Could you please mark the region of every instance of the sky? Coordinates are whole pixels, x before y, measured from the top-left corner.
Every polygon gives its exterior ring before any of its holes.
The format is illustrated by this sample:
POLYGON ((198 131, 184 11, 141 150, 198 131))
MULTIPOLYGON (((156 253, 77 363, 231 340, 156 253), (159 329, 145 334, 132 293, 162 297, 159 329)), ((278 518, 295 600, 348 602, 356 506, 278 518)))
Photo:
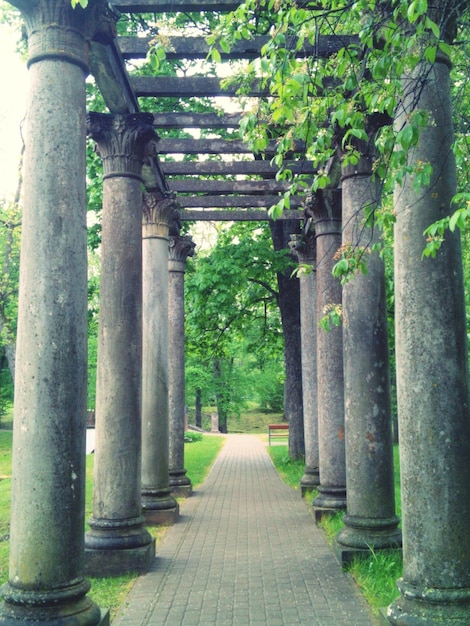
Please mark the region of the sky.
POLYGON ((20 125, 25 113, 25 108, 28 79, 28 73, 25 63, 15 51, 18 34, 12 34, 6 25, 0 25, 0 83, 2 87, 0 93, 0 199, 12 197, 15 192, 18 174, 18 164, 21 147, 20 125))

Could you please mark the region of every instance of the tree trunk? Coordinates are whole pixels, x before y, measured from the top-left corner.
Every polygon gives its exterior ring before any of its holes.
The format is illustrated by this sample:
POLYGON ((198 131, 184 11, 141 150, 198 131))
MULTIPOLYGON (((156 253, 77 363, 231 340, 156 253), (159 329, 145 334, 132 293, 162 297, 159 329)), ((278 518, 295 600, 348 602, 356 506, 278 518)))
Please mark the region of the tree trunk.
MULTIPOLYGON (((284 391, 284 412, 285 418, 289 423, 289 456, 295 460, 300 459, 305 453, 303 415, 300 322, 300 284, 298 278, 291 278, 292 268, 277 274, 279 293, 278 303, 280 310, 284 340, 285 382, 284 391)), ((278 251, 289 247, 290 235, 299 232, 299 222, 292 220, 270 221, 270 226, 274 250, 278 251)))
POLYGON ((216 382, 216 399, 219 421, 219 431, 222 433, 227 433, 227 419, 226 400, 221 392, 221 384, 222 374, 221 363, 219 358, 215 358, 213 363, 214 373, 214 378, 216 382))
POLYGON ((196 427, 201 428, 202 428, 202 392, 200 388, 196 388, 195 409, 195 423, 196 427))

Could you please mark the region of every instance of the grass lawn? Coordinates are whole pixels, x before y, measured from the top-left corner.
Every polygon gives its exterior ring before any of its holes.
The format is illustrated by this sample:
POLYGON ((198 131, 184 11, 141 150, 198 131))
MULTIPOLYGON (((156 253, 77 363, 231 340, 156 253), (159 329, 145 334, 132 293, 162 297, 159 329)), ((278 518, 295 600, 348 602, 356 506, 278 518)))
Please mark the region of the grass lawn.
MULTIPOLYGON (((8 580, 8 561, 11 489, 12 433, 8 431, 0 431, 0 585, 8 580)), ((185 444, 185 466, 195 488, 202 483, 222 446, 224 441, 224 436, 203 435, 200 441, 185 444)), ((92 586, 89 596, 101 607, 110 608, 113 617, 137 578, 136 574, 129 574, 120 577, 103 579, 95 578, 90 579, 92 586)), ((85 520, 90 518, 92 511, 93 470, 94 455, 88 455, 86 459, 86 493, 85 520)), ((156 537, 158 554, 158 542, 163 536, 168 527, 148 528, 152 535, 156 537)))

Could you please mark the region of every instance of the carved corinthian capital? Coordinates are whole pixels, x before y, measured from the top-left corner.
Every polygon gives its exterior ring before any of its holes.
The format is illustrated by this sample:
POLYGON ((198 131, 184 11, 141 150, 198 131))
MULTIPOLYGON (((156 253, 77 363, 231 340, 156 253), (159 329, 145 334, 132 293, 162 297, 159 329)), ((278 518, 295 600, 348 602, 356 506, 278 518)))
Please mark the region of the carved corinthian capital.
POLYGON ((148 143, 155 141, 156 137, 153 127, 153 115, 149 113, 141 113, 117 115, 97 113, 89 113, 87 117, 87 124, 88 134, 97 142, 97 151, 102 158, 104 174, 104 178, 123 177, 142 179, 141 173, 143 160, 148 143))
POLYGON ((11 3, 21 10, 25 22, 28 39, 28 66, 36 62, 47 59, 60 59, 78 65, 88 74, 88 66, 89 40, 108 41, 116 35, 116 23, 119 15, 106 0, 90 0, 86 11, 80 7, 72 9, 70 0, 11 0, 11 3))
POLYGON ((325 189, 318 191, 310 196, 305 203, 305 212, 307 216, 313 216, 315 227, 315 231, 317 236, 340 233, 342 224, 342 202, 341 189, 325 189))
POLYGON ((165 197, 158 193, 145 193, 143 205, 143 238, 168 238, 170 225, 174 220, 178 220, 178 204, 174 197, 165 197))
POLYGON ((291 234, 289 244, 289 246, 294 255, 296 255, 300 263, 303 263, 313 265, 315 261, 316 253, 316 240, 314 232, 311 231, 306 234, 291 234))
POLYGON ((194 256, 195 252, 195 242, 193 242, 192 237, 188 235, 181 236, 170 236, 169 241, 169 271, 177 271, 184 272, 185 264, 188 256, 194 256))

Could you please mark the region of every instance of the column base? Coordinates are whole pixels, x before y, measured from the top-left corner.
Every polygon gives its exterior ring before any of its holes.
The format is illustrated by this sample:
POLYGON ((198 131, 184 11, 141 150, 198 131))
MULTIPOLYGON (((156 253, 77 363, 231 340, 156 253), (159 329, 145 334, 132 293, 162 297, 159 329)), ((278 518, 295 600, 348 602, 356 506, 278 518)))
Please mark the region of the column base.
POLYGON ((42 624, 49 626, 110 626, 109 611, 100 609, 86 594, 90 587, 89 582, 82 579, 79 583, 55 591, 24 590, 18 589, 7 583, 1 587, 4 600, 0 607, 0 625, 9 626, 19 625, 24 626, 42 624))
POLYGON ((153 563, 156 555, 155 540, 153 537, 150 544, 139 548, 102 550, 98 549, 85 549, 85 572, 87 576, 94 577, 111 577, 120 576, 129 573, 145 573, 149 570, 153 563))
POLYGON ((151 526, 172 525, 178 520, 179 514, 179 506, 176 500, 171 494, 169 489, 163 490, 142 490, 142 499, 143 513, 146 524, 151 526))
POLYGON ((319 493, 312 503, 312 512, 315 522, 318 523, 324 515, 331 515, 346 509, 346 491, 345 487, 325 487, 321 485, 317 488, 319 493))
POLYGON ((333 546, 335 554, 340 563, 344 565, 350 563, 354 557, 366 557, 370 555, 372 551, 395 548, 401 548, 402 544, 402 537, 401 530, 397 527, 400 521, 398 517, 376 519, 345 515, 343 519, 345 527, 341 529, 334 539, 333 546))
POLYGON ((96 577, 118 576, 126 573, 147 571, 155 558, 155 540, 143 525, 145 519, 141 517, 121 520, 99 519, 92 518, 89 522, 90 529, 85 536, 85 575, 96 577))
POLYGON ((455 626, 467 626, 470 622, 470 588, 439 589, 419 587, 406 582, 401 578, 396 582, 401 594, 387 609, 387 619, 389 623, 401 626, 436 626, 444 624, 455 626))
POLYGON ((317 467, 313 468, 306 465, 304 469, 304 474, 301 479, 300 482, 301 497, 303 497, 309 492, 316 490, 320 483, 319 472, 319 468, 317 467))
POLYGON ((190 479, 186 474, 186 470, 185 469, 181 470, 170 470, 169 475, 169 480, 170 494, 175 497, 189 497, 192 493, 192 484, 190 479))

